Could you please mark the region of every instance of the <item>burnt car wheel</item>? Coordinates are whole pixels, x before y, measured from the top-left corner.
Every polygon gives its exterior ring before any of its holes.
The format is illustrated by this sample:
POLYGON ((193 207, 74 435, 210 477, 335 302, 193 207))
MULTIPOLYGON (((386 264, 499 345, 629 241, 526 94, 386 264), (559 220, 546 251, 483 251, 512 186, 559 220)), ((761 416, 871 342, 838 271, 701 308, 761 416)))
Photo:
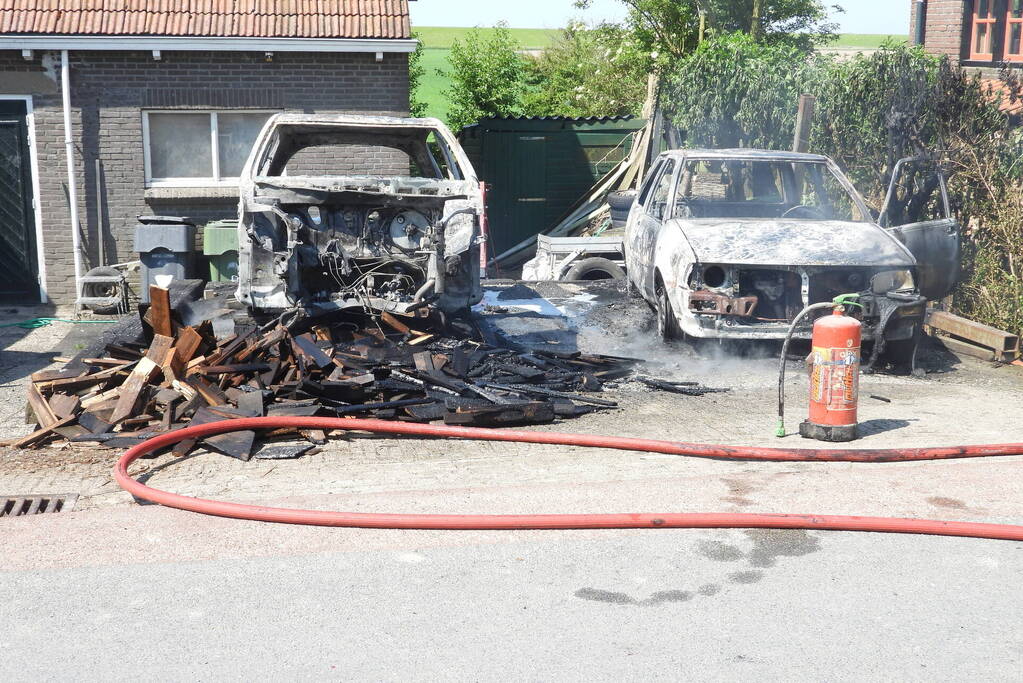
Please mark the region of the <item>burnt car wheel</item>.
POLYGON ((911 373, 915 368, 916 357, 919 346, 919 340, 915 338, 907 340, 888 341, 882 355, 884 361, 897 368, 911 373))
POLYGON ((666 292, 664 285, 659 280, 655 289, 656 296, 656 309, 658 336, 664 343, 678 338, 678 324, 666 292))

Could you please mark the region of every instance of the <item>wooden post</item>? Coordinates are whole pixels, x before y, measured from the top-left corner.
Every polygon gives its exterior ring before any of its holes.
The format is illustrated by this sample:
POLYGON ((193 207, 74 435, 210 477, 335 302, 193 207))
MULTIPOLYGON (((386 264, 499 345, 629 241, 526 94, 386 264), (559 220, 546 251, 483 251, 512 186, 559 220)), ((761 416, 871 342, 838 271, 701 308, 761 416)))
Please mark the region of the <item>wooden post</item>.
POLYGON ((753 0, 753 10, 750 33, 753 38, 756 39, 760 37, 761 29, 762 7, 762 0, 753 0))
POLYGON ((702 10, 699 13, 700 20, 699 25, 698 44, 702 44, 705 40, 706 26, 706 12, 702 10))
POLYGON ((794 152, 803 153, 807 152, 809 148, 809 144, 815 107, 815 96, 810 94, 802 94, 799 99, 794 141, 792 148, 794 152))

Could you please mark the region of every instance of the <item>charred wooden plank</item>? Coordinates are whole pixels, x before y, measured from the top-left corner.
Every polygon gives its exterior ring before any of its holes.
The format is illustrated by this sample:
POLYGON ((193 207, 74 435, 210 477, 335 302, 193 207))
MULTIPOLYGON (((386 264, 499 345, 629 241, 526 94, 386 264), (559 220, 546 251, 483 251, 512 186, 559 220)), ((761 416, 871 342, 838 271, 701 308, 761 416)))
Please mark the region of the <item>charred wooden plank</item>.
POLYGON ((80 397, 62 393, 54 393, 47 402, 56 418, 60 419, 78 414, 81 408, 81 401, 80 397))
POLYGON ((238 397, 237 404, 239 409, 258 417, 265 416, 264 396, 262 391, 242 391, 238 397))
POLYGON ((196 376, 192 376, 186 380, 186 384, 196 391, 206 402, 210 406, 224 405, 229 403, 228 397, 220 388, 196 376))
POLYGON ((42 391, 48 390, 53 391, 76 392, 89 387, 105 384, 119 375, 125 374, 133 367, 134 363, 118 367, 114 367, 95 373, 80 376, 41 382, 38 388, 42 391))
POLYGON ((30 375, 31 382, 50 382, 56 380, 74 378, 85 375, 87 371, 80 369, 63 369, 61 370, 48 370, 35 372, 30 375))
POLYGON ((314 444, 308 443, 302 444, 284 444, 264 445, 258 449, 253 457, 260 460, 270 460, 293 459, 297 458, 305 454, 314 448, 314 444))
MULTIPOLYGON (((225 455, 244 461, 250 460, 252 456, 252 451, 255 441, 255 431, 237 431, 205 437, 202 441, 204 445, 225 455)), ((195 425, 207 424, 225 420, 237 419, 242 416, 220 409, 208 407, 198 409, 190 424, 195 425)))
POLYGON ((212 365, 224 364, 243 348, 248 339, 252 337, 256 330, 249 330, 243 334, 237 336, 211 355, 207 357, 207 362, 212 365))
POLYGON ((53 436, 56 429, 69 425, 76 419, 73 417, 68 417, 57 421, 47 427, 43 427, 22 438, 9 442, 8 445, 14 448, 26 448, 37 445, 43 441, 53 436))
POLYGON ((199 369, 199 372, 204 375, 219 375, 230 374, 232 375, 253 372, 264 372, 271 369, 270 363, 238 363, 240 364, 209 366, 204 366, 199 369))
POLYGON ((484 382, 485 386, 496 389, 540 396, 567 399, 571 400, 603 407, 617 407, 618 403, 614 401, 605 399, 600 399, 588 396, 552 390, 534 385, 523 385, 519 384, 507 385, 489 382, 484 382))
POLYGON ((399 320, 392 314, 386 311, 381 314, 381 321, 385 323, 402 334, 407 335, 412 334, 412 329, 399 320))
POLYGON ((318 346, 313 338, 309 335, 300 335, 292 338, 292 346, 295 352, 296 357, 303 357, 307 362, 321 369, 333 364, 331 358, 318 346))
POLYGON ((471 407, 462 405, 448 406, 444 416, 444 423, 450 425, 492 427, 531 424, 546 424, 554 421, 555 415, 553 405, 548 402, 528 402, 511 405, 488 405, 471 407))
POLYGON ((36 384, 30 383, 27 392, 29 405, 37 423, 40 427, 45 428, 50 427, 59 421, 59 419, 51 408, 38 389, 36 384))
POLYGON ((188 362, 192 360, 198 352, 204 341, 203 336, 193 327, 189 326, 184 328, 179 332, 175 345, 175 370, 178 375, 183 371, 188 362))
POLYGON ((160 366, 147 355, 137 363, 128 378, 118 390, 119 399, 110 419, 114 424, 133 414, 147 385, 154 375, 160 371, 160 366))

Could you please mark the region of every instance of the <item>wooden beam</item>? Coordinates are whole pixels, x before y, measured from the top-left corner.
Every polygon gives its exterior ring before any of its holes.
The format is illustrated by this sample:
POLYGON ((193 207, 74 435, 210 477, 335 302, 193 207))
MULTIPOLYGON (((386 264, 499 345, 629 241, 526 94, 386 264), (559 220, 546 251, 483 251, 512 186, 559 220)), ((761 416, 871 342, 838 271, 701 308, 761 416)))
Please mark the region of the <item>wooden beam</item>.
POLYGON ((171 318, 170 294, 169 290, 151 284, 149 289, 150 297, 150 308, 147 314, 151 325, 155 334, 162 335, 168 337, 173 337, 173 326, 171 318))
POLYGON ((154 375, 160 372, 161 368, 159 364, 155 362, 148 356, 139 361, 127 379, 118 390, 119 399, 109 421, 115 425, 135 412, 140 397, 154 375))
POLYGON ((175 373, 180 375, 186 364, 194 358, 199 348, 203 342, 203 337, 192 327, 185 327, 179 332, 175 346, 175 373))
POLYGON ((44 398, 35 384, 30 383, 28 386, 28 401, 39 427, 46 428, 53 426, 59 419, 44 398))

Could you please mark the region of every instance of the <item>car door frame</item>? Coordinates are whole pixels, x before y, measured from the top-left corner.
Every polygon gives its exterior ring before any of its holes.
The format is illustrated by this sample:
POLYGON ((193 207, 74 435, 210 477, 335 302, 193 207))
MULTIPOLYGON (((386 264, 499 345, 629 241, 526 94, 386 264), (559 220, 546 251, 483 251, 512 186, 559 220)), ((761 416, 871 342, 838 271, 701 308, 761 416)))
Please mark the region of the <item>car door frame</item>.
POLYGON ((683 160, 674 156, 666 156, 658 166, 657 172, 652 181, 646 201, 639 209, 641 213, 637 221, 639 234, 636 241, 641 252, 641 272, 642 282, 638 283, 646 296, 652 299, 655 295, 655 282, 656 256, 661 233, 665 225, 673 216, 675 195, 677 191, 678 171, 683 165, 683 160), (655 191, 666 172, 668 164, 674 164, 670 170, 671 176, 668 195, 666 199, 664 213, 660 218, 655 218, 651 212, 655 191))
POLYGON ((931 300, 938 300, 946 296, 954 290, 961 277, 962 236, 960 224, 952 213, 946 178, 936 159, 926 156, 916 156, 900 159, 893 169, 885 199, 878 217, 878 224, 896 238, 913 256, 917 263, 917 286, 921 294, 931 300), (906 164, 927 163, 934 164, 937 176, 944 217, 940 218, 892 226, 888 214, 901 172, 906 164), (949 272, 953 278, 948 279, 949 272))

